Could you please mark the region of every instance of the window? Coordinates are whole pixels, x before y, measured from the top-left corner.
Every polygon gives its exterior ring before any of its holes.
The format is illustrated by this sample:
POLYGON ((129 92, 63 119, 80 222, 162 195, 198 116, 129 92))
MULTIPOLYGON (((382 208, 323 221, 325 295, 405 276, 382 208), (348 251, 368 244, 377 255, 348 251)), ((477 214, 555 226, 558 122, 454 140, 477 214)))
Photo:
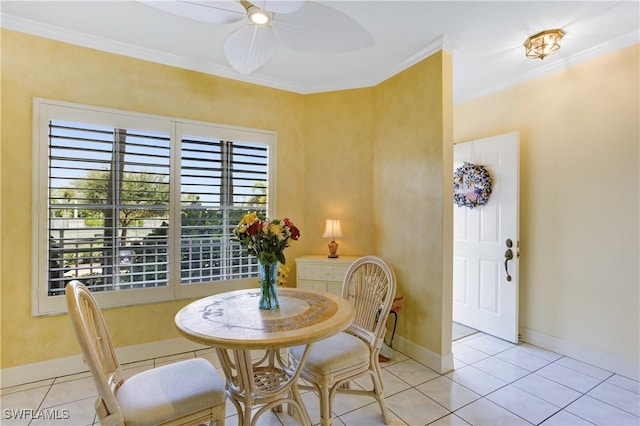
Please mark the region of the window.
POLYGON ((257 259, 245 254, 238 243, 231 240, 233 228, 247 211, 257 211, 266 216, 274 203, 270 192, 274 169, 273 156, 275 137, 273 133, 110 110, 36 99, 34 106, 35 133, 34 138, 34 290, 33 313, 38 315, 65 311, 64 288, 71 279, 79 279, 93 291, 104 307, 193 297, 248 286, 257 274, 257 259))

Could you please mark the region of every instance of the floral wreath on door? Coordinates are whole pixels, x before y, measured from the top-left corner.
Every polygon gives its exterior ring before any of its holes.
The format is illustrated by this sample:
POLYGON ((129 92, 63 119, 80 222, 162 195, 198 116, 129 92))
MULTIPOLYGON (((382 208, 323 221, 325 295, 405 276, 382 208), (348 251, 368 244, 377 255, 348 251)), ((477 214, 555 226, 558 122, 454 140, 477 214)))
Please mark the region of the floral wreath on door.
POLYGON ((454 201, 459 207, 464 207, 473 208, 479 206, 486 205, 492 190, 491 187, 492 181, 489 173, 485 167, 471 163, 465 161, 454 173, 453 185, 454 201))

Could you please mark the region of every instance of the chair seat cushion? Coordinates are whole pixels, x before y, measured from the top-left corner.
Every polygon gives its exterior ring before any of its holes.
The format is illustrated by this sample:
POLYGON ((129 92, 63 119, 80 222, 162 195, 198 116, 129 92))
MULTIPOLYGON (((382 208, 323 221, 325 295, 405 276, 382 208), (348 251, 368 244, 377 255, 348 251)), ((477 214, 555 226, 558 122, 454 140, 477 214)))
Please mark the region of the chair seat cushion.
POLYGON ((126 380, 116 393, 116 397, 125 421, 126 425, 156 425, 173 420, 210 407, 221 404, 225 401, 224 385, 220 376, 212 365, 205 359, 197 358, 162 366, 142 372, 126 380))
MULTIPOLYGON (((345 332, 341 332, 329 338, 313 343, 304 368, 305 371, 310 371, 318 375, 338 375, 348 371, 368 366, 370 358, 370 353, 368 345, 362 339, 345 332)), ((304 346, 298 346, 290 349, 291 355, 296 359, 300 359, 304 351, 304 346)))

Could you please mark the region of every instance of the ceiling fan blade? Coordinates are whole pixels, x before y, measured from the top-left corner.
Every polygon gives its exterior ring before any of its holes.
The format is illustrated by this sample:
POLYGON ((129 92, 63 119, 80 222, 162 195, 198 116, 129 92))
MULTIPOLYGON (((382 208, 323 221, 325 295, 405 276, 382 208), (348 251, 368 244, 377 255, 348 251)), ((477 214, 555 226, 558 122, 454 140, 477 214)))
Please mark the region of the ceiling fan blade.
POLYGON ((275 55, 276 49, 276 42, 272 26, 256 25, 249 25, 238 29, 227 36, 224 43, 224 53, 227 60, 232 67, 241 74, 249 74, 264 64, 275 55))
POLYGON ((305 0, 256 0, 251 2, 252 4, 263 10, 275 13, 290 14, 298 11, 305 4, 305 0))
POLYGON ((294 14, 281 14, 275 15, 272 24, 275 30, 278 42, 287 47, 302 51, 316 53, 337 53, 367 48, 374 44, 374 40, 367 30, 356 21, 338 10, 315 2, 305 2, 303 7, 294 14))
POLYGON ((164 0, 140 0, 142 3, 160 10, 191 19, 207 23, 218 24, 224 24, 234 22, 239 20, 246 16, 246 12, 240 3, 234 0, 219 0, 215 1, 197 0, 174 0, 170 1, 164 0))

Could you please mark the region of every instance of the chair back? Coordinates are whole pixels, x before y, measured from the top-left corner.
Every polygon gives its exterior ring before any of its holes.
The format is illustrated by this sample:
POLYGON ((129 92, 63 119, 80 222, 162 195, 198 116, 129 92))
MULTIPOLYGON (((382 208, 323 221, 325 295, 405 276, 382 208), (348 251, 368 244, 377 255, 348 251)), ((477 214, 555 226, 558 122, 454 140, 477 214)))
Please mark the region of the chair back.
POLYGON ((66 285, 66 299, 69 313, 77 339, 80 345, 84 359, 90 370, 98 393, 98 399, 96 403, 96 411, 100 420, 101 424, 116 425, 124 425, 124 420, 115 396, 117 390, 124 381, 124 377, 115 353, 114 347, 105 322, 97 302, 90 292, 81 282, 74 280, 66 285))
POLYGON ((375 256, 365 256, 356 260, 347 270, 343 284, 342 296, 352 303, 356 311, 354 320, 346 331, 361 338, 375 351, 375 359, 381 347, 386 331, 386 324, 396 291, 396 280, 394 271, 384 260, 375 256))

